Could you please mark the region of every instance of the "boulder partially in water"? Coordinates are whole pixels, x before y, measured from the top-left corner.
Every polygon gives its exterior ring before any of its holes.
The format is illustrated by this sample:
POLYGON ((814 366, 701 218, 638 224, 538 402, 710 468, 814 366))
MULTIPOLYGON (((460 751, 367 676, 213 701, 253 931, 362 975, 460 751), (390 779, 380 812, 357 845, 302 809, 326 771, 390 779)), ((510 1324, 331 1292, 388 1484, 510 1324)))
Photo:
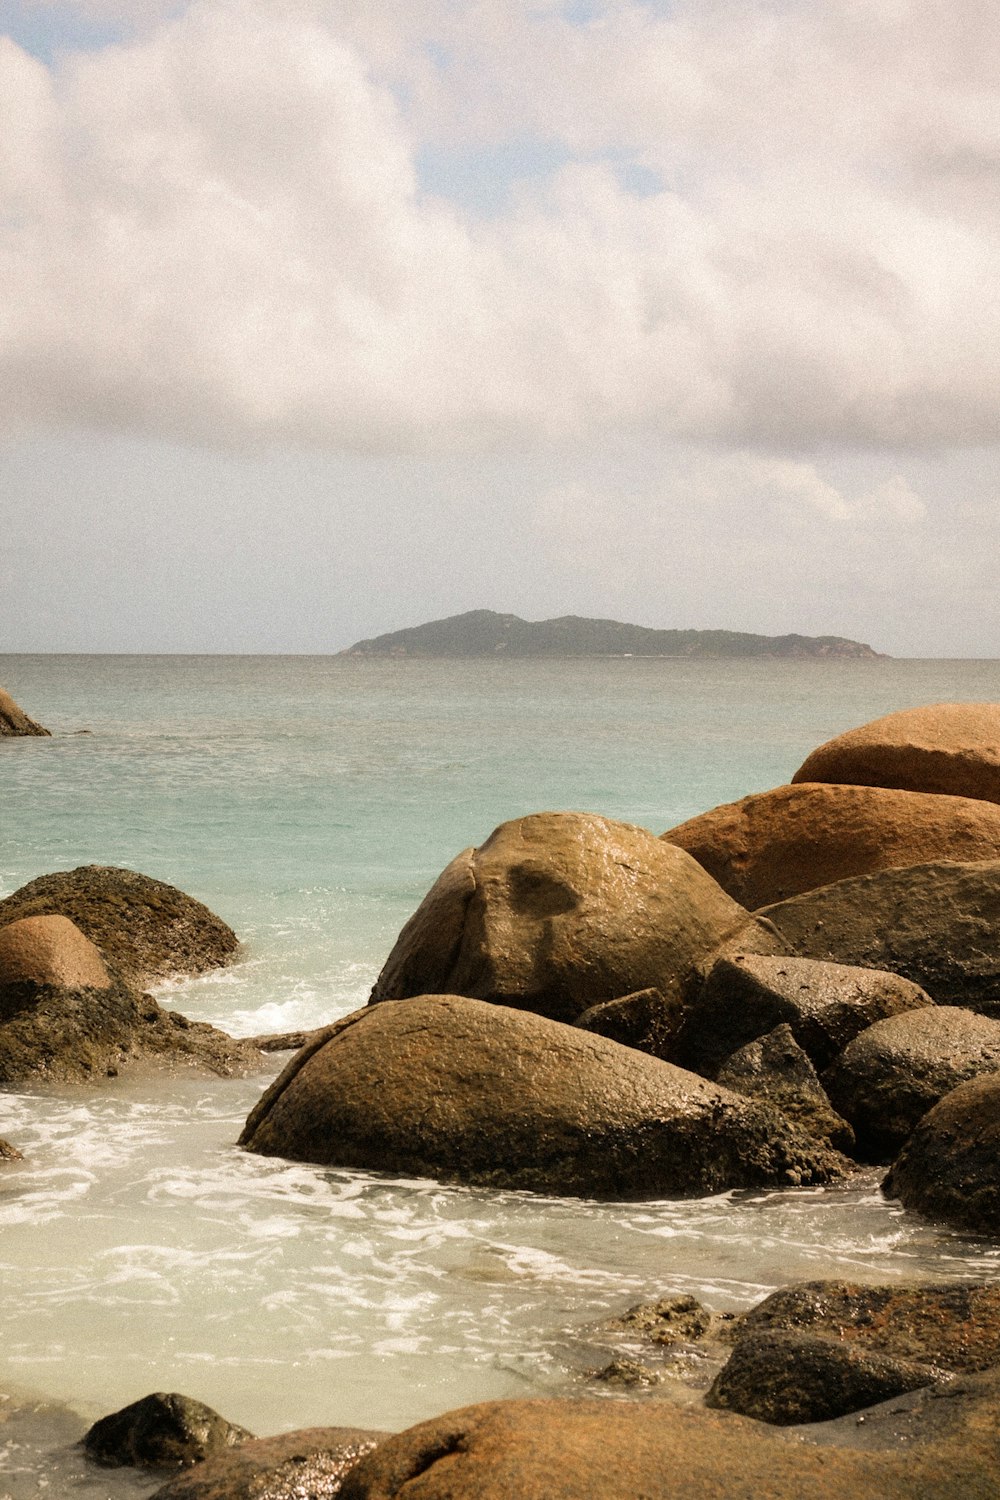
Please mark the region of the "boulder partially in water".
POLYGON ((202 903, 173 886, 125 868, 91 865, 37 877, 0 902, 0 927, 22 918, 56 914, 68 918, 94 943, 115 975, 136 988, 174 976, 197 975, 230 962, 240 945, 234 932, 202 903))
POLYGON ((406 1172, 445 1180, 605 1199, 630 1199, 712 1193, 735 1187, 828 1182, 843 1175, 844 1159, 801 1134, 776 1112, 628 1047, 546 1018, 457 996, 429 995, 367 1008, 337 1023, 292 1060, 251 1114, 239 1141, 250 1150, 329 1165, 406 1172))
POLYGON ((52 732, 30 718, 4 689, 0 687, 0 737, 13 736, 29 736, 50 737, 52 732))
POLYGON ((1000 860, 977 862, 942 862, 889 870, 841 881, 763 909, 759 914, 773 922, 791 952, 804 957, 890 971, 920 984, 937 1004, 964 1006, 1000 1018, 1000 860))
POLYGON ((1000 803, 1000 703, 945 703, 904 710, 876 719, 832 739, 813 751, 792 778, 793 783, 810 782, 849 783, 957 796, 1000 803))
POLYGON ((365 1429, 333 1427, 304 1429, 275 1436, 248 1440, 224 1453, 217 1453, 172 1479, 156 1491, 150 1500, 335 1500, 352 1468, 387 1435, 365 1429))
POLYGON ((109 1467, 186 1467, 203 1461, 212 1453, 229 1449, 255 1436, 245 1428, 229 1422, 205 1404, 183 1394, 156 1392, 140 1399, 94 1423, 83 1438, 84 1449, 90 1458, 109 1467))
POLYGON ((908 1208, 962 1230, 1000 1238, 1000 1074, 994 1073, 960 1084, 923 1116, 893 1165, 882 1187, 887 1196, 899 1199, 908 1208))
POLYGON ((458 994, 533 1011, 569 1022, 591 1006, 653 986, 669 1000, 685 994, 700 980, 702 965, 725 944, 773 952, 774 936, 735 902, 687 854, 642 829, 593 815, 543 812, 502 824, 480 848, 466 850, 452 861, 401 932, 372 992, 372 1001, 396 1000, 424 993, 458 994))
POLYGON ((804 784, 785 786, 718 807, 669 830, 662 838, 687 850, 735 900, 752 910, 852 876, 944 859, 966 861, 1000 858, 1000 807, 974 799, 864 786, 804 784))

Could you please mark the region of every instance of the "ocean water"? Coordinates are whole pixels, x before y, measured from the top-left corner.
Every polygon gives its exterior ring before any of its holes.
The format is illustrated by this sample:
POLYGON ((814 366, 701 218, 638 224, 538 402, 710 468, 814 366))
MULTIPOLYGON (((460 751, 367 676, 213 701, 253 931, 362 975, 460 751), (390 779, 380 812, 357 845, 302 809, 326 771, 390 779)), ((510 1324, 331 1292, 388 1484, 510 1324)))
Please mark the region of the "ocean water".
MULTIPOLYGON (((836 1190, 725 1195, 700 1201, 608 1205, 479 1191, 253 1158, 233 1145, 248 1110, 283 1058, 252 1080, 119 1078, 99 1087, 0 1094, 0 1130, 27 1158, 0 1171, 0 1273, 3 1279, 0 1391, 50 1404, 0 1422, 0 1496, 149 1494, 156 1482, 89 1470, 64 1447, 73 1426, 154 1390, 184 1390, 261 1433, 320 1423, 398 1428, 462 1403, 498 1396, 579 1390, 610 1347, 595 1325, 642 1298, 688 1290, 716 1308, 743 1308, 788 1279, 825 1275, 966 1277, 1000 1273, 1000 1247, 940 1230, 882 1201, 874 1172, 836 1190)), ((362 1004, 399 928, 445 862, 506 818, 545 808, 592 810, 660 831, 705 808, 786 781, 809 750, 833 734, 895 708, 946 700, 1000 699, 998 661, 742 662, 375 662, 330 658, 0 656, 0 681, 55 738, 0 741, 0 895, 41 873, 91 862, 126 865, 183 887, 228 919, 245 943, 232 968, 160 991, 162 1002, 243 1035, 321 1024, 362 1004)))

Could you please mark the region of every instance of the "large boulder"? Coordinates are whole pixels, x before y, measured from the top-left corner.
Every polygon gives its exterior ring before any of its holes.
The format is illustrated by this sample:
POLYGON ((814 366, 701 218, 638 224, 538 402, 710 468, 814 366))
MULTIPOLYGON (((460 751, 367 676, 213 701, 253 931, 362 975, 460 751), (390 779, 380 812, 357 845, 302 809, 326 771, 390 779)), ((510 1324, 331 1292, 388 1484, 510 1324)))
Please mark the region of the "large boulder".
POLYGON ((215 1453, 157 1489, 150 1500, 332 1500, 341 1494, 343 1482, 351 1469, 387 1435, 365 1429, 333 1427, 307 1429, 246 1441, 226 1452, 215 1453))
POLYGON ((713 953, 730 943, 762 951, 774 951, 773 935, 726 895, 692 858, 642 829, 593 815, 543 812, 502 824, 480 848, 466 850, 452 861, 401 932, 372 992, 372 1001, 399 999, 423 993, 452 993, 531 1010, 569 1022, 590 1006, 650 987, 658 988, 668 1001, 684 993, 700 978, 700 968, 713 953))
POLYGON ((671 1061, 713 1078, 725 1057, 786 1023, 800 1047, 821 1071, 862 1030, 885 1017, 932 1005, 930 998, 919 986, 896 974, 876 969, 800 958, 747 954, 718 959, 701 989, 686 1011, 669 1055, 671 1061))
POLYGON ((906 1207, 960 1229, 1000 1238, 1000 1074, 994 1073, 962 1083, 937 1103, 920 1121, 886 1178, 882 1188, 887 1196, 899 1199, 906 1207))
POLYGON ((494 1401, 452 1412, 387 1439, 348 1473, 341 1493, 344 1500, 570 1500, 703 1500, 723 1496, 728 1500, 922 1500, 994 1500, 1000 1444, 1000 1376, 991 1372, 905 1395, 869 1411, 861 1426, 854 1416, 795 1431, 795 1436, 736 1415, 648 1400, 558 1400, 494 1401))
POLYGON ((662 838, 688 851, 734 899, 751 910, 849 877, 884 869, 947 859, 967 861, 1000 858, 1000 808, 972 799, 862 786, 808 784, 785 786, 715 808, 668 831, 662 838))
POLYGON ((846 732, 814 750, 792 778, 793 782, 826 782, 888 787, 1000 802, 1000 703, 946 703, 896 712, 846 732))
POLYGON ((0 927, 25 917, 56 914, 69 918, 96 946, 109 966, 125 981, 138 988, 176 975, 196 975, 229 962, 239 947, 238 938, 227 925, 200 902, 168 884, 123 868, 91 865, 38 877, 0 902, 0 927))
POLYGON ((773 1111, 614 1041, 539 1016, 456 996, 431 995, 367 1008, 335 1024, 292 1060, 250 1115, 239 1142, 250 1150, 328 1165, 412 1173, 446 1180, 606 1199, 631 1199, 711 1193, 740 1186, 825 1182, 841 1176, 844 1160, 806 1137, 773 1111))
POLYGON ((925 1113, 956 1085, 984 1073, 1000 1071, 1000 1021, 955 1006, 934 1006, 881 1020, 858 1035, 835 1060, 823 1080, 834 1106, 853 1125, 859 1154, 867 1160, 889 1162, 902 1146, 925 1113))
POLYGON ((0 737, 11 736, 38 736, 49 737, 51 732, 27 716, 9 694, 0 687, 0 737))
POLYGON ((946 862, 889 870, 845 880, 765 908, 762 912, 780 932, 790 952, 805 957, 892 971, 923 987, 936 1003, 960 1005, 1000 1017, 1000 860, 975 863, 946 862))
POLYGON ((229 1422, 203 1403, 179 1393, 157 1392, 142 1398, 94 1423, 83 1438, 84 1449, 90 1458, 109 1467, 186 1467, 203 1461, 212 1453, 228 1449, 254 1437, 247 1429, 229 1422))

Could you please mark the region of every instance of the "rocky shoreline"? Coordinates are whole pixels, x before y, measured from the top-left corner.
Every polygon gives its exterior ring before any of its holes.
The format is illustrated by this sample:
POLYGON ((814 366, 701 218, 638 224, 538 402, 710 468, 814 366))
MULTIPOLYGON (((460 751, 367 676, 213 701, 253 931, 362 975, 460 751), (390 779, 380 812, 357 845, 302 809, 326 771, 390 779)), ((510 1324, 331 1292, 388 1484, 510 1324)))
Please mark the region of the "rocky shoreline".
MULTIPOLYGON (((845 1180, 864 1163, 888 1168, 883 1188, 910 1210, 969 1232, 1000 1238, 1000 705, 963 703, 895 713, 820 747, 786 786, 704 814, 660 836, 587 813, 540 813, 501 825, 483 845, 456 855, 399 935, 366 1007, 310 1035, 240 1040, 160 1008, 143 988, 168 975, 204 972, 238 953, 237 936, 197 901, 145 875, 98 866, 41 877, 0 903, 0 1082, 63 1085, 145 1066, 234 1074, 265 1067, 269 1050, 300 1047, 248 1117, 240 1142, 246 1150, 319 1164, 413 1173, 448 1181, 614 1200, 702 1195, 739 1187, 814 1187, 845 1180)), ((1000 1447, 1000 1292, 994 1283, 872 1286, 814 1281, 786 1287, 739 1317, 722 1318, 670 1290, 603 1331, 612 1353, 572 1398, 494 1401, 448 1414, 394 1436, 331 1428, 256 1440, 178 1394, 150 1396, 109 1422, 115 1440, 88 1439, 93 1463, 153 1464, 157 1500, 279 1500, 283 1497, 610 1496, 782 1495, 992 1496, 1000 1447)), ((17 1172, 17 1140, 0 1147, 0 1172, 17 1172)))

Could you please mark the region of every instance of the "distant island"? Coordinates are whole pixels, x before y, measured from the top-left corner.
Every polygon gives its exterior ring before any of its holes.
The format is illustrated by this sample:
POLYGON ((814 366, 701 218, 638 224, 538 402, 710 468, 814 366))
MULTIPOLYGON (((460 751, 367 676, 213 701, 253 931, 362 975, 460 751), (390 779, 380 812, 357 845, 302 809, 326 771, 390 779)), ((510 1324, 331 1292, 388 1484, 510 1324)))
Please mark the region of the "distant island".
POLYGON ((722 630, 660 630, 609 620, 567 616, 536 622, 527 621, 515 615, 485 610, 477 610, 359 641, 338 655, 356 657, 424 658, 539 657, 643 657, 702 659, 749 658, 800 659, 885 659, 867 644, 835 636, 812 637, 796 634, 769 636, 722 630))

